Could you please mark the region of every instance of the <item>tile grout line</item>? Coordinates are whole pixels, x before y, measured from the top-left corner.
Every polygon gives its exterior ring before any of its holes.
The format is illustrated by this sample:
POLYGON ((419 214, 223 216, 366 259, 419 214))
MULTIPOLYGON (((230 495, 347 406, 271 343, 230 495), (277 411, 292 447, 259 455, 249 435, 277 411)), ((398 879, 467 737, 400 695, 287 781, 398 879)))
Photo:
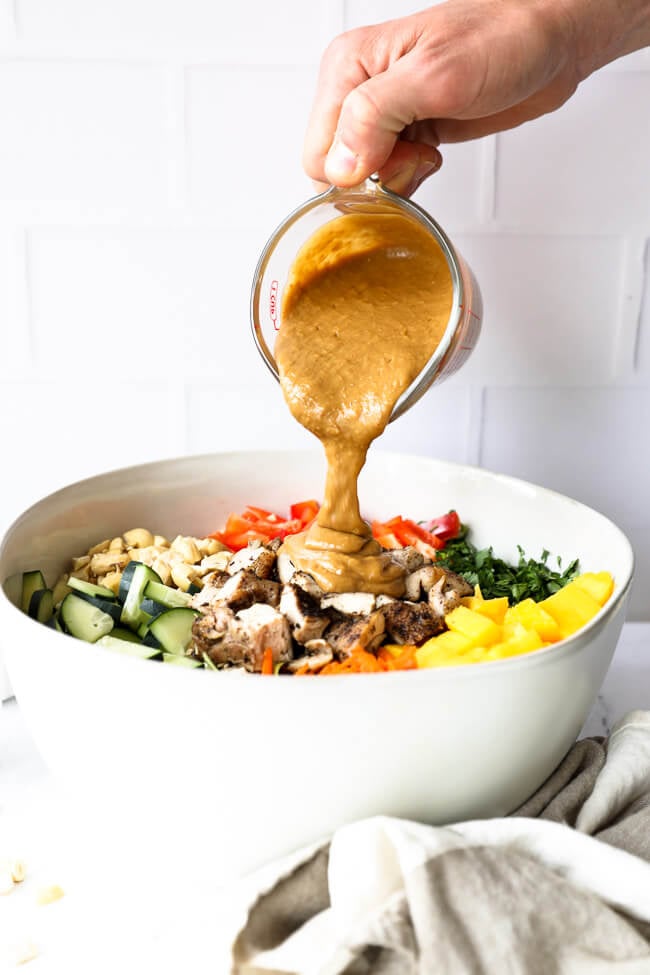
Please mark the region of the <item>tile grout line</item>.
POLYGON ((645 240, 643 248, 642 263, 642 273, 641 290, 636 327, 633 355, 633 368, 635 372, 640 368, 640 354, 641 336, 644 319, 647 313, 649 323, 650 321, 650 237, 645 240))
POLYGON ((632 375, 634 371, 641 320, 645 272, 645 257, 647 242, 645 238, 633 237, 624 237, 622 250, 620 289, 615 331, 612 347, 612 366, 611 381, 615 383, 632 375))

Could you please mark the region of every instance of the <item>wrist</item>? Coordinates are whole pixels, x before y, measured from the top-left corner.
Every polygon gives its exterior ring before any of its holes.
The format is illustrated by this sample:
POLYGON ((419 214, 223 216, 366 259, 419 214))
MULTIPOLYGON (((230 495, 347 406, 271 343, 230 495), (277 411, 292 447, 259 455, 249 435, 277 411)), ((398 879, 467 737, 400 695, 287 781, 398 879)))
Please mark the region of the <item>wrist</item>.
POLYGON ((577 76, 580 81, 609 62, 650 44, 650 0, 558 0, 551 5, 557 7, 558 16, 565 21, 570 31, 577 76))

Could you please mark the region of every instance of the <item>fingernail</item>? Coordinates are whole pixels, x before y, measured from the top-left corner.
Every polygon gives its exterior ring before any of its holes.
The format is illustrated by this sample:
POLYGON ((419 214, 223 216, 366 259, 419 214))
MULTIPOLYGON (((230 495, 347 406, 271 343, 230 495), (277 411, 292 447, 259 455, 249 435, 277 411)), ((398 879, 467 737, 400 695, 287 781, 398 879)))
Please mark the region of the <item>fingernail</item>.
POLYGON ((333 144, 328 153, 325 165, 326 174, 335 185, 339 179, 346 180, 354 173, 357 167, 358 160, 358 156, 342 142, 337 139, 333 144))

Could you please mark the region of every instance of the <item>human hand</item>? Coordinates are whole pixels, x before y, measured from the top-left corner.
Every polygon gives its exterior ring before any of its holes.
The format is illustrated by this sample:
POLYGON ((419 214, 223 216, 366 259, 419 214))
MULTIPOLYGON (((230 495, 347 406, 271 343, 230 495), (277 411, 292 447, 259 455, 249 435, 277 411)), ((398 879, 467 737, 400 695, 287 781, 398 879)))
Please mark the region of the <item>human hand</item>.
POLYGON ((357 29, 339 36, 325 52, 305 142, 304 163, 307 174, 318 182, 353 187, 375 171, 390 188, 408 196, 443 163, 438 145, 472 139, 516 126, 561 107, 587 74, 616 57, 650 42, 650 3, 646 0, 629 0, 624 15, 616 0, 450 0, 420 13, 375 26, 357 29))

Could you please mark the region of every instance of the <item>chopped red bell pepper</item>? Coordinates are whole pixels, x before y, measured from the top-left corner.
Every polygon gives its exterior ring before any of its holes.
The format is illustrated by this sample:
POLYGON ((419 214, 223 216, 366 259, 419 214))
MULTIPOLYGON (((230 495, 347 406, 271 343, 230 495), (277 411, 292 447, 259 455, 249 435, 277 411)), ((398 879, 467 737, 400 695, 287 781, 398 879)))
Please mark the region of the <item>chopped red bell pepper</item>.
POLYGON ((290 518, 299 520, 302 524, 304 528, 308 528, 315 520, 320 509, 320 504, 314 499, 290 505, 290 518))
POLYGON ((461 526, 460 518, 455 510, 451 510, 446 514, 432 520, 425 525, 429 532, 437 536, 440 540, 447 541, 457 537, 460 532, 461 526))

